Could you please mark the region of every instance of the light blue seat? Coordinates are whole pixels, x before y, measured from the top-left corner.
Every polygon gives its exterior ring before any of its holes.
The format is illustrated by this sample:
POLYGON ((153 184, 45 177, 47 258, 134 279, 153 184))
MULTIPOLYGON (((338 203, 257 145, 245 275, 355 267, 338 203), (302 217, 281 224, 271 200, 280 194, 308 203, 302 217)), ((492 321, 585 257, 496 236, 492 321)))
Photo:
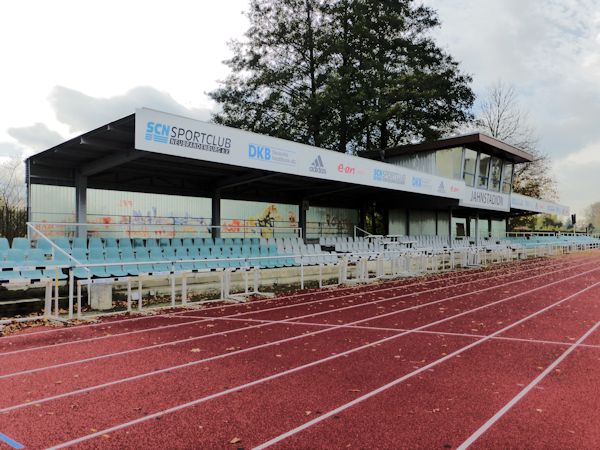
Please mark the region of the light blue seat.
POLYGON ((171 241, 171 247, 181 247, 183 246, 182 241, 180 238, 172 238, 171 241))
POLYGON ((118 248, 117 238, 105 238, 105 248, 118 248))
MULTIPOLYGON (((153 263, 152 266, 152 273, 163 272, 171 272, 171 265, 168 263, 153 263)), ((150 249, 150 261, 158 261, 166 259, 162 249, 158 248, 150 249)))
POLYGON ((262 246, 260 248, 260 256, 266 259, 260 259, 260 266, 264 268, 271 268, 275 267, 275 260, 272 258, 267 258, 270 256, 268 247, 262 246))
POLYGON ((26 278, 32 280, 38 280, 44 278, 42 270, 35 267, 43 267, 47 264, 47 260, 44 251, 40 249, 31 249, 26 252, 24 264, 30 268, 26 270, 21 270, 20 273, 22 278, 26 278))
POLYGON ((31 248, 29 240, 26 238, 14 238, 12 242, 12 244, 11 248, 13 249, 24 250, 22 251, 28 250, 31 248))
POLYGON ((200 256, 198 248, 192 247, 188 248, 187 249, 187 255, 186 259, 200 259, 200 256))
POLYGON ((207 267, 211 269, 216 269, 222 267, 220 259, 222 258, 222 255, 221 248, 216 246, 214 247, 210 247, 210 254, 209 258, 215 260, 213 261, 208 261, 207 263, 207 267))
MULTIPOLYGON (((92 264, 101 264, 106 262, 103 250, 98 248, 94 248, 90 250, 88 258, 88 262, 92 264)), ((107 278, 111 277, 110 267, 106 266, 95 266, 90 268, 94 277, 103 278, 107 278)))
POLYGON ((234 238, 233 241, 233 245, 237 246, 241 246, 242 244, 242 238, 234 238))
POLYGON ((233 239, 231 238, 224 238, 223 241, 223 246, 229 246, 229 247, 233 245, 233 239))
MULTIPOLYGON (((121 262, 126 263, 131 263, 136 262, 136 259, 132 249, 124 249, 120 255, 121 262)), ((128 274, 132 276, 136 276, 140 274, 139 268, 137 264, 124 264, 123 267, 128 274)))
POLYGON ((145 247, 148 249, 157 248, 158 246, 157 240, 153 238, 148 238, 150 239, 146 239, 146 243, 145 247))
MULTIPOLYGON (((151 261, 147 249, 136 249, 134 252, 135 261, 139 263, 147 262, 151 261)), ((152 264, 138 264, 137 269, 138 267, 139 274, 148 274, 152 272, 152 264)))
POLYGON ((98 237, 92 237, 91 239, 90 237, 88 244, 88 248, 89 250, 94 249, 100 249, 104 250, 104 245, 102 239, 98 237))
MULTIPOLYGON (((42 238, 35 240, 35 248, 41 250, 45 253, 44 254, 48 255, 52 253, 53 246, 52 245, 49 241, 43 238, 42 238)), ((1 243, 1 239, 5 239, 4 238, 0 238, 0 252, 7 250, 9 248, 4 248, 4 247, 1 243)))
POLYGON ((167 247, 163 249, 163 258, 169 260, 169 261, 173 261, 177 259, 176 253, 176 249, 183 248, 181 247, 176 247, 178 248, 172 247, 167 247))
MULTIPOLYGON (((189 256, 187 247, 179 247, 174 249, 175 251, 175 259, 179 261, 193 259, 189 256)), ((175 271, 190 271, 194 270, 194 262, 177 262, 175 265, 175 271)), ((190 250, 194 250, 193 248, 190 250)))
MULTIPOLYGON (((49 266, 55 265, 70 266, 71 262, 70 258, 66 255, 60 251, 56 251, 52 258, 46 261, 46 265, 49 266)), ((58 280, 63 280, 68 278, 68 276, 65 272, 66 269, 58 268, 50 268, 43 269, 42 271, 45 278, 55 279, 58 274, 58 280)))
POLYGON ((211 246, 212 244, 212 240, 209 241, 211 242, 206 243, 206 239, 204 238, 194 238, 193 241, 193 246, 197 248, 199 248, 205 246, 211 246))
POLYGON ((73 238, 72 247, 73 250, 78 249, 83 249, 87 250, 87 240, 88 239, 79 237, 74 239, 73 238))
POLYGON ((132 246, 131 239, 127 238, 119 238, 118 240, 118 244, 120 249, 132 248, 132 246))
MULTIPOLYGON (((122 262, 118 249, 114 248, 107 248, 105 258, 106 262, 113 264, 122 262)), ((107 271, 109 271, 112 276, 117 277, 124 277, 129 275, 128 271, 122 264, 117 266, 107 266, 107 271)))
POLYGON ((170 247, 171 246, 170 239, 168 238, 160 238, 159 242, 159 246, 162 248, 166 247, 170 247))
POLYGON ((224 243, 223 238, 214 238, 214 246, 216 246, 221 247, 224 243))
MULTIPOLYGON (((87 253, 85 249, 80 248, 76 248, 72 250, 71 256, 82 264, 86 264, 88 262, 87 257, 87 253)), ((94 275, 90 268, 90 272, 83 267, 77 267, 73 269, 73 277, 80 279, 85 279, 90 278, 94 275)))
POLYGON ((134 238, 133 241, 133 248, 141 248, 145 247, 145 244, 143 239, 141 238, 134 238))
POLYGON ((64 237, 58 237, 52 239, 53 243, 60 248, 64 250, 68 253, 72 252, 71 251, 71 246, 68 238, 64 237))
POLYGON ((194 247, 193 239, 191 238, 184 238, 182 241, 182 246, 186 248, 190 248, 194 247))
POLYGON ((256 258, 260 256, 260 251, 258 246, 251 246, 250 248, 249 246, 250 252, 250 257, 249 262, 250 266, 255 267, 260 267, 260 260, 256 258))
MULTIPOLYGON (((1 237, 0 240, 0 251, 1 251, 5 252, 9 250, 9 244, 7 239, 3 237, 1 237)), ((39 242, 40 240, 39 238, 36 242, 39 242)), ((45 240, 46 239, 42 239, 41 240, 45 240)))

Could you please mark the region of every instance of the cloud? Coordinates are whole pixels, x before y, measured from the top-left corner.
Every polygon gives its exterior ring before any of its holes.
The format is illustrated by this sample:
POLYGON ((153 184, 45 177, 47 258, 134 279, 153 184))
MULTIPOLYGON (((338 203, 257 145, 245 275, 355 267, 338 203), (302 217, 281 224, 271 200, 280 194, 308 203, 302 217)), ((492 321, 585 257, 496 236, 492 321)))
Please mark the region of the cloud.
POLYGON ((38 122, 30 126, 8 128, 7 133, 23 146, 35 150, 40 150, 52 147, 63 141, 65 139, 57 132, 49 129, 47 125, 38 122))
POLYGON ((49 99, 59 121, 66 124, 71 132, 85 132, 120 118, 134 113, 135 109, 141 107, 147 107, 202 120, 209 120, 211 112, 209 109, 199 108, 188 108, 175 101, 171 95, 167 93, 148 86, 135 87, 124 94, 105 98, 93 97, 76 90, 61 86, 57 86, 52 89, 49 99))
POLYGON ((12 142, 0 142, 0 162, 4 162, 10 159, 17 158, 21 158, 24 153, 24 148, 17 144, 12 142))

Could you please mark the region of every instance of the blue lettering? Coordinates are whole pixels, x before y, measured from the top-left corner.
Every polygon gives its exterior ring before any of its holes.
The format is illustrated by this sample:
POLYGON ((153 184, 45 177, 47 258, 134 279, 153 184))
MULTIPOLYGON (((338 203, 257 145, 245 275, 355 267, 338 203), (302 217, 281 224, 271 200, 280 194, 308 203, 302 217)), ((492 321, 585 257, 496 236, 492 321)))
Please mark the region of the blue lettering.
POLYGON ((153 133, 154 131, 154 122, 148 122, 146 132, 149 133, 153 133))
POLYGON ((253 159, 266 160, 271 160, 271 152, 269 147, 263 147, 253 144, 249 144, 248 150, 248 154, 249 158, 253 159))

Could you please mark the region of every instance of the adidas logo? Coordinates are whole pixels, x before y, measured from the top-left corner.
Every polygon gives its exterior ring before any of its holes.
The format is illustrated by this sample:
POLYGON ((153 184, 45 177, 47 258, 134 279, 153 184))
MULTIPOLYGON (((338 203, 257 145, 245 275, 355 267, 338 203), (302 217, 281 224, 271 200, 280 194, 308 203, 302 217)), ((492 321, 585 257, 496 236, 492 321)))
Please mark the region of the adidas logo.
POLYGON ((326 174, 326 170, 324 164, 320 155, 311 163, 309 167, 309 171, 315 173, 322 174, 326 174))

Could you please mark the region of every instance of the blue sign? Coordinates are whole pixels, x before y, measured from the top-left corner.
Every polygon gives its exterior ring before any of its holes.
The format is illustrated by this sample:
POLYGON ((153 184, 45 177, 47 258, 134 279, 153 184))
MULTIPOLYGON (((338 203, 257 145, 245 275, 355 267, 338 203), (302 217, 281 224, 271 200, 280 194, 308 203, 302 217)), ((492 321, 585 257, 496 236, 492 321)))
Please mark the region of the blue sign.
POLYGON ((172 126, 166 124, 149 121, 146 127, 145 140, 149 141, 153 141, 165 144, 169 143, 168 142, 169 134, 172 126))
POLYGON ((267 161, 271 160, 271 150, 269 147, 256 145, 257 144, 249 144, 248 151, 248 158, 253 159, 267 161))

